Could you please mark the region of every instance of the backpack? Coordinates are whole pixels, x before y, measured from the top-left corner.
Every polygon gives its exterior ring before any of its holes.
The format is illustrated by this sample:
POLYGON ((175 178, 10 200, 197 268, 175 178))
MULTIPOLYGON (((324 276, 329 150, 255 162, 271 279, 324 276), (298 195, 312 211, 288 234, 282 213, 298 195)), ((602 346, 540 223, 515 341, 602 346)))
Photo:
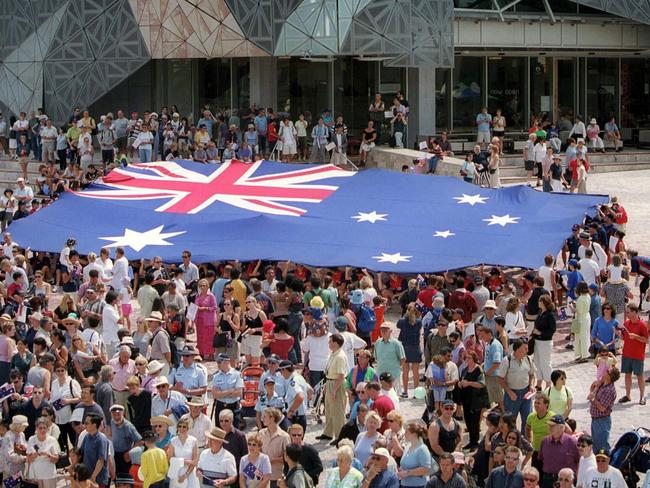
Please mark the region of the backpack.
POLYGON ((359 331, 366 334, 370 334, 374 330, 376 323, 376 318, 374 310, 370 307, 365 304, 360 304, 356 311, 357 321, 356 326, 359 331))
POLYGON ((165 329, 161 329, 156 332, 151 339, 152 345, 157 335, 162 332, 166 335, 169 344, 171 355, 172 363, 169 367, 177 367, 180 363, 177 348, 169 333, 165 329))

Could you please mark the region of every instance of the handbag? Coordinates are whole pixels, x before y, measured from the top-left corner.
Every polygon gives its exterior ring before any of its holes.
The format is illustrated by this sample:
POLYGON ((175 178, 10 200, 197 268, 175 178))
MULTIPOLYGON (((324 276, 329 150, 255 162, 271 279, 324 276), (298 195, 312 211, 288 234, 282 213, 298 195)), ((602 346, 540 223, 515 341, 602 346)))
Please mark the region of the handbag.
POLYGON ((227 332, 225 333, 218 333, 214 335, 212 344, 214 348, 226 348, 227 346, 228 338, 228 334, 227 332))

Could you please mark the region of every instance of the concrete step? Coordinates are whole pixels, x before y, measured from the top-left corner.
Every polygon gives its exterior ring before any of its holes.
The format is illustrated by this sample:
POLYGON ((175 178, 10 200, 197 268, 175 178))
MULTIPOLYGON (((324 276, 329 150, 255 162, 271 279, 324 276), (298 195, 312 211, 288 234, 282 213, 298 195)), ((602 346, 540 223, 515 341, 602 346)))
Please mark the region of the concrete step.
MULTIPOLYGON (((650 161, 650 152, 628 151, 617 153, 613 152, 599 153, 589 153, 588 156, 590 163, 594 164, 607 163, 622 163, 646 161, 650 161)), ((515 166, 523 166, 523 156, 519 154, 517 155, 505 155, 502 159, 502 167, 515 166)))
MULTIPOLYGON (((644 161, 616 162, 591 162, 589 172, 594 173, 603 173, 621 171, 633 171, 650 169, 650 157, 648 155, 644 161)), ((526 172, 522 164, 517 166, 507 166, 505 165, 500 167, 500 173, 501 177, 522 177, 526 175, 526 172)))

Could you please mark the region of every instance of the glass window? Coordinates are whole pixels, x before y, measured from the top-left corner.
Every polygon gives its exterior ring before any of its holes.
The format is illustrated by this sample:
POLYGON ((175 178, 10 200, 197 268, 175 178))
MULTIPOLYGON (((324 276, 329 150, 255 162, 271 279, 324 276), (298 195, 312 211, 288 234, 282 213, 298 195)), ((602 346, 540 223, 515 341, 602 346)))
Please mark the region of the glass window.
POLYGON ((492 0, 454 0, 454 4, 455 8, 488 9, 493 9, 494 7, 492 0))
POLYGON ((192 77, 192 59, 170 59, 163 61, 166 79, 165 88, 165 101, 170 105, 177 105, 180 115, 185 116, 192 113, 193 107, 191 86, 193 82, 192 77))
POLYGON ((456 132, 461 131, 474 131, 476 116, 481 110, 483 103, 484 57, 457 57, 455 61, 455 66, 453 72, 453 128, 456 132))
POLYGON ((619 85, 618 74, 619 60, 616 58, 587 58, 587 105, 586 122, 593 117, 596 118, 600 126, 603 127, 605 122, 613 116, 618 117, 618 101, 619 85))
POLYGON ((557 90, 556 97, 557 105, 556 122, 558 122, 559 127, 566 126, 567 123, 574 120, 575 115, 576 87, 576 59, 557 59, 556 65, 557 69, 557 90))
POLYGON ((99 122, 99 114, 105 114, 109 112, 116 114, 118 109, 122 109, 127 117, 129 116, 131 111, 137 111, 142 115, 145 110, 152 110, 154 103, 152 96, 154 92, 153 74, 154 60, 148 62, 114 88, 100 98, 89 107, 90 112, 99 122))
POLYGON ((648 127, 650 123, 650 60, 646 59, 623 59, 621 65, 621 118, 619 126, 629 128, 648 127))
POLYGON ((366 126, 369 116, 368 109, 373 98, 377 87, 377 61, 361 61, 350 57, 338 58, 334 64, 334 117, 342 115, 349 131, 357 135, 366 126))
POLYGON ((497 57, 488 59, 488 112, 494 115, 497 109, 502 109, 502 115, 506 118, 506 130, 519 130, 527 128, 526 115, 526 88, 527 58, 521 57, 497 57))
POLYGON ((277 63, 278 103, 279 110, 290 114, 293 119, 297 119, 299 114, 304 113, 308 121, 316 122, 319 115, 326 109, 331 109, 330 90, 330 71, 332 62, 313 62, 296 58, 289 59, 279 59, 277 63))
POLYGON ((436 69, 436 86, 435 90, 436 94, 436 129, 438 134, 443 130, 447 130, 451 128, 451 118, 450 114, 451 102, 450 98, 451 92, 451 69, 436 69))
POLYGON ((530 57, 530 95, 531 119, 535 118, 543 122, 552 118, 552 102, 553 62, 552 58, 546 57, 530 57))
POLYGON ((198 99, 200 108, 207 107, 215 114, 223 110, 220 109, 230 108, 231 102, 231 74, 230 59, 227 58, 223 59, 203 59, 199 60, 198 76, 198 99))
POLYGON ((582 114, 583 120, 586 116, 586 75, 586 58, 579 58, 578 79, 578 114, 582 114))
POLYGON ((232 58, 232 90, 233 94, 232 101, 234 108, 243 109, 250 107, 250 60, 247 58, 232 58))

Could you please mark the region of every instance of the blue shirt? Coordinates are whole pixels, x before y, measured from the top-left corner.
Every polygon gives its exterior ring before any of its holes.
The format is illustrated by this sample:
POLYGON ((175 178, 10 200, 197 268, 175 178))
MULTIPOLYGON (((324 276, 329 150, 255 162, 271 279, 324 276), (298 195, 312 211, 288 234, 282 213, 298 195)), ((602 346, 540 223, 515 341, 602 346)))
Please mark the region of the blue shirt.
POLYGON ((262 413, 266 408, 276 408, 282 412, 286 412, 286 406, 284 398, 274 391, 271 397, 268 396, 266 392, 259 395, 256 403, 254 408, 256 412, 262 413))
POLYGON ((216 299, 219 305, 223 300, 223 290, 225 286, 230 280, 225 278, 218 278, 214 283, 212 288, 212 292, 216 299))
POLYGON ((303 393, 303 401, 299 406, 296 415, 300 416, 306 414, 306 404, 307 395, 306 390, 294 374, 290 378, 286 380, 285 387, 285 394, 284 398, 287 405, 287 409, 291 408, 295 399, 298 394, 303 393))
MULTIPOLYGON (((503 359, 503 347, 501 343, 497 339, 493 339, 491 343, 486 347, 484 357, 484 370, 487 376, 487 372, 495 363, 501 363, 503 359)), ((498 372, 499 368, 496 368, 494 372, 488 375, 494 377, 498 376, 498 372)))
POLYGON ((264 384, 264 380, 268 377, 272 376, 275 380, 275 391, 279 396, 284 397, 285 393, 285 387, 286 381, 278 370, 274 375, 269 371, 265 371, 262 375, 259 382, 259 392, 265 392, 264 384))
POLYGON ((267 124, 268 126, 267 118, 264 116, 259 116, 259 115, 255 117, 254 122, 255 127, 259 135, 264 136, 267 134, 267 124))
POLYGON ((591 296, 590 311, 591 325, 592 329, 595 322, 601 315, 601 311, 602 303, 601 298, 597 293, 591 296))
MULTIPOLYGON (((403 470, 413 470, 419 468, 425 467, 430 470, 432 463, 431 455, 427 447, 422 443, 414 449, 410 449, 404 453, 400 461, 400 468, 403 470)), ((427 475, 423 476, 409 476, 401 481, 401 486, 404 487, 408 486, 419 487, 423 486, 427 483, 428 477, 427 475)))
POLYGON ((492 120, 492 118, 490 114, 485 114, 481 112, 481 113, 478 114, 476 118, 476 122, 478 127, 478 131, 483 132, 488 132, 490 129, 490 124, 492 120))
POLYGON ((177 368, 173 369, 168 380, 172 386, 181 381, 185 389, 195 389, 205 387, 207 386, 207 375, 204 369, 193 363, 188 369, 181 363, 177 368))
POLYGON ((96 480, 98 484, 108 485, 109 481, 108 467, 109 459, 109 442, 106 436, 102 432, 97 432, 95 435, 87 434, 84 439, 81 446, 81 455, 82 461, 86 466, 94 468, 99 460, 104 460, 104 465, 97 476, 96 480))
MULTIPOLYGON (((361 401, 357 400, 352 407, 351 407, 349 420, 351 421, 355 421, 357 417, 358 411, 359 405, 360 407, 361 401)), ((369 397, 366 401, 366 406, 371 407, 373 402, 369 397)))
POLYGON ((208 133, 212 138, 213 130, 214 119, 210 119, 200 118, 196 126, 198 128, 202 127, 201 126, 201 125, 205 125, 208 133))
POLYGON ((619 326, 619 322, 614 317, 611 321, 606 321, 602 316, 597 318, 593 325, 591 334, 591 338, 600 340, 604 344, 608 344, 614 340, 614 334, 615 328, 619 326))
MULTIPOLYGON (((239 388, 243 389, 244 385, 240 372, 232 368, 226 373, 221 370, 214 375, 213 380, 213 388, 221 391, 239 388)), ((242 395, 237 395, 239 396, 222 398, 217 400, 223 403, 233 403, 239 401, 242 395)))
POLYGON ((396 474, 388 469, 387 469, 373 478, 373 479, 367 488, 399 488, 400 484, 396 474))
POLYGON ((399 335, 398 340, 401 341, 403 346, 419 346, 422 327, 422 322, 420 319, 416 319, 416 323, 412 325, 409 323, 408 318, 404 317, 404 318, 399 319, 396 325, 399 330, 399 335))
POLYGON ((125 419, 122 424, 118 427, 113 420, 111 423, 111 428, 113 447, 115 452, 120 453, 126 452, 133 448, 134 444, 141 440, 141 436, 131 422, 125 419))

